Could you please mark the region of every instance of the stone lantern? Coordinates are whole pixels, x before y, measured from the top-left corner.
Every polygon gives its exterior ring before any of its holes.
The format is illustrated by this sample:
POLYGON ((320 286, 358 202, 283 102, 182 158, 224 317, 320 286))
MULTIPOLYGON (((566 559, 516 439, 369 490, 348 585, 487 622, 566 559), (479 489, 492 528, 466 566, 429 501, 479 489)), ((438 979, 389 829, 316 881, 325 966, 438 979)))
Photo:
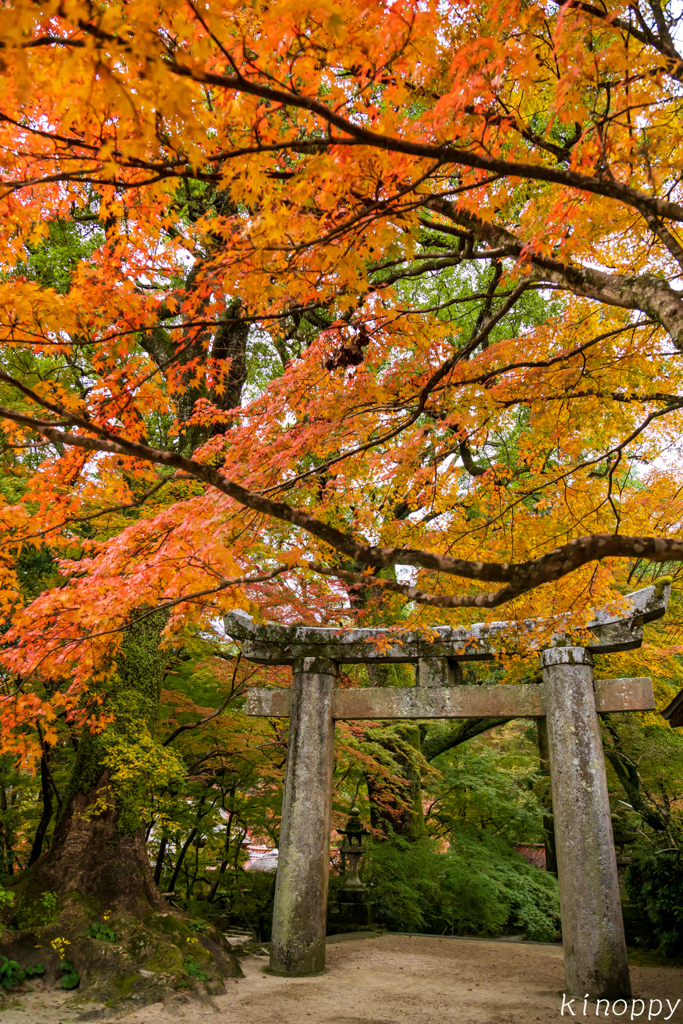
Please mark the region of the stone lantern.
POLYGON ((358 876, 360 861, 364 852, 363 843, 363 837, 371 833, 363 827, 360 818, 360 812, 357 807, 353 806, 345 829, 337 829, 336 831, 345 837, 340 849, 342 855, 344 859, 344 863, 348 863, 348 868, 346 872, 346 879, 343 887, 344 891, 364 890, 365 887, 358 876))
POLYGON ((360 861, 364 852, 363 838, 371 833, 363 827, 358 808, 353 806, 344 829, 335 830, 345 837, 340 849, 345 867, 344 880, 338 892, 337 899, 331 904, 327 919, 327 934, 333 934, 373 930, 373 919, 372 910, 367 901, 367 890, 358 875, 360 861))

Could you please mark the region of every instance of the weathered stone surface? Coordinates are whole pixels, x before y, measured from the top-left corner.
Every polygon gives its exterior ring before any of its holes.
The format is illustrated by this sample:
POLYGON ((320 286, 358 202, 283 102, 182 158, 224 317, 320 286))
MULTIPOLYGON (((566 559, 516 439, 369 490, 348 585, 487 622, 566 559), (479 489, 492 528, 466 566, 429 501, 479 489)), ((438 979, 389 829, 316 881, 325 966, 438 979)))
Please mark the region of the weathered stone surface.
POLYGON ((392 688, 358 688, 339 691, 335 696, 333 714, 335 718, 361 719, 427 719, 495 717, 535 717, 543 715, 541 686, 531 685, 505 685, 392 688))
POLYGON ((589 627, 595 630, 618 623, 638 619, 643 623, 648 623, 663 617, 666 612, 671 592, 672 581, 670 577, 666 577, 647 587, 626 595, 623 599, 626 605, 626 610, 617 614, 610 614, 604 610, 598 610, 593 621, 589 627))
POLYGON ((445 658, 419 658, 416 677, 416 685, 422 687, 451 687, 462 683, 462 669, 459 663, 445 658))
POLYGON ((594 680, 596 709, 599 713, 614 712, 626 712, 655 710, 655 704, 652 680, 648 677, 634 677, 599 680, 594 680))
POLYGON ((293 977, 320 973, 325 967, 325 924, 329 870, 329 853, 333 767, 334 763, 334 727, 332 705, 337 676, 337 664, 328 660, 310 658, 294 664, 292 689, 288 692, 291 702, 291 719, 285 782, 271 946, 270 970, 293 977))
MULTIPOLYGON (((414 688, 356 688, 336 691, 333 696, 332 715, 333 719, 353 719, 360 720, 500 717, 505 718, 534 718, 546 715, 545 685, 524 684, 520 685, 497 685, 414 688)), ((595 680, 595 701, 598 712, 654 710, 654 698, 651 680, 645 676, 627 679, 595 680)), ((292 689, 271 690, 252 688, 248 691, 246 713, 253 716, 286 717, 290 715, 292 689)))
MULTIPOLYGON (((228 635, 243 641, 243 656, 255 662, 291 664, 298 658, 321 655, 344 664, 379 660, 391 662, 416 662, 420 659, 448 658, 457 661, 487 660, 502 652, 512 653, 528 642, 540 623, 535 620, 481 623, 464 628, 437 626, 422 630, 329 628, 272 624, 258 625, 245 613, 231 612, 224 620, 228 635)), ((665 615, 671 584, 655 584, 624 597, 625 611, 617 616, 610 616, 605 612, 598 612, 588 627, 594 637, 581 640, 587 648, 597 652, 607 653, 639 647, 643 637, 643 624, 665 615)), ((571 616, 557 616, 552 646, 565 645, 572 626, 571 616)))
POLYGON ((571 996, 614 999, 630 997, 630 983, 602 744, 593 688, 592 656, 584 648, 563 648, 544 651, 540 657, 543 670, 562 922, 567 994, 571 996))

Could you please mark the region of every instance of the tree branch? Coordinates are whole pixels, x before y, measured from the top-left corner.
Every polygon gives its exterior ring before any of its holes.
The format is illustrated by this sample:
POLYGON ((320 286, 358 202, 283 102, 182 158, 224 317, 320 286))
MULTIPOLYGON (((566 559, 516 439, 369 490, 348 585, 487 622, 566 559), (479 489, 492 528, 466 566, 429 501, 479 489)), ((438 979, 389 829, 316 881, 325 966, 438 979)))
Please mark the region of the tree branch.
MULTIPOLYGON (((683 540, 662 537, 618 536, 607 534, 592 534, 575 539, 536 558, 522 563, 507 563, 472 561, 411 548, 367 545, 300 509, 245 488, 214 468, 175 452, 161 450, 123 437, 71 414, 34 394, 34 400, 100 436, 94 438, 69 432, 55 426, 53 422, 34 418, 0 405, 0 417, 35 430, 52 441, 94 452, 112 453, 176 468, 224 493, 241 505, 299 528, 360 563, 376 569, 401 564, 429 569, 472 580, 504 583, 508 586, 493 594, 465 595, 461 597, 439 597, 417 592, 413 599, 448 607, 494 607, 545 583, 553 582, 588 563, 608 557, 649 559, 654 562, 683 561, 683 540)), ((237 582, 262 582, 258 580, 225 581, 205 593, 213 593, 237 582)), ((188 598, 179 598, 162 606, 167 608, 188 598)), ((288 568, 284 566, 268 574, 268 578, 288 568)), ((437 373, 445 376, 447 363, 437 373)), ((391 584, 399 589, 403 584, 391 584)), ((392 582, 382 581, 381 586, 392 582)))
MULTIPOLYGON (((431 159, 446 163, 513 177, 558 184, 581 191, 616 199, 640 211, 648 210, 657 216, 683 222, 683 207, 679 204, 655 198, 610 178, 598 178, 575 171, 496 158, 485 153, 462 149, 448 145, 420 143, 375 132, 336 113, 316 98, 252 81, 239 74, 230 76, 204 71, 196 67, 170 62, 168 66, 174 74, 199 82, 233 90, 239 93, 256 96, 274 103, 307 110, 319 116, 323 121, 349 136, 373 148, 431 159)), ((336 143, 332 136, 326 140, 329 147, 336 143)))
POLYGON ((181 734, 186 731, 192 730, 201 727, 219 716, 234 696, 234 687, 237 670, 241 657, 241 651, 238 655, 233 675, 230 692, 218 709, 203 719, 195 722, 182 725, 175 730, 167 739, 163 741, 162 746, 168 745, 181 734))

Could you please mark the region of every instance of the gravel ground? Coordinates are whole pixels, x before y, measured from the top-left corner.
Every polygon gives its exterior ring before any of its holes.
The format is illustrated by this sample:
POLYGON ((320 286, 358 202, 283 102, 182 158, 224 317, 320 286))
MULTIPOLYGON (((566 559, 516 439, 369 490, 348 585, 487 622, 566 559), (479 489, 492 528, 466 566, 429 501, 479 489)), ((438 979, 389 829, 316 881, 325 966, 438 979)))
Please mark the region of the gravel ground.
MULTIPOLYGON (((175 999, 127 1013, 74 1002, 74 993, 37 990, 10 1000, 0 1012, 0 1024, 63 1024, 78 1020, 126 1022, 133 1024, 167 1024, 171 1020, 193 1024, 211 1020, 225 1024, 547 1024, 571 1017, 568 1011, 561 1015, 564 976, 562 950, 558 946, 391 934, 355 941, 331 941, 327 953, 328 973, 314 979, 282 979, 263 974, 266 957, 252 957, 242 961, 245 978, 229 983, 227 993, 204 1001, 175 999)), ((683 968, 632 966, 631 973, 634 997, 643 1000, 643 1011, 637 1002, 615 1017, 610 1006, 609 1019, 683 1022, 683 968), (671 1016, 666 1000, 680 1005, 671 1016), (661 1000, 663 1010, 658 1013, 657 1000, 661 1000)), ((596 1006, 577 1001, 572 1006, 577 1019, 596 1018, 596 1006)), ((605 1017, 604 1003, 599 1016, 605 1017)))

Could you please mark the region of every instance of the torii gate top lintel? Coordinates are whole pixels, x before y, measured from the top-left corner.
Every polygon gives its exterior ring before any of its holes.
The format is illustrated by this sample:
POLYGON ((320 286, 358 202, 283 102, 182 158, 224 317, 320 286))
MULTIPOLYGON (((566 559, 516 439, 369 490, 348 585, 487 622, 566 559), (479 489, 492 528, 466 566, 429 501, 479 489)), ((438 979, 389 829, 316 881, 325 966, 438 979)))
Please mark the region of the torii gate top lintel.
MULTIPOLYGON (((243 611, 233 611, 225 617, 226 633, 244 642, 243 655, 253 662, 290 664, 301 658, 324 656, 342 663, 372 662, 415 663, 424 658, 446 658, 456 661, 490 660, 499 654, 512 649, 541 626, 544 620, 528 620, 479 623, 466 627, 436 626, 423 629, 319 627, 270 623, 259 625, 243 611)), ((595 653, 612 653, 640 647, 643 639, 643 625, 665 615, 671 589, 670 582, 663 580, 625 596, 626 608, 616 616, 598 610, 586 627, 592 634, 581 645, 595 653)), ((537 646, 554 647, 571 645, 566 633, 571 630, 571 615, 557 616, 556 628, 551 641, 537 646)))

